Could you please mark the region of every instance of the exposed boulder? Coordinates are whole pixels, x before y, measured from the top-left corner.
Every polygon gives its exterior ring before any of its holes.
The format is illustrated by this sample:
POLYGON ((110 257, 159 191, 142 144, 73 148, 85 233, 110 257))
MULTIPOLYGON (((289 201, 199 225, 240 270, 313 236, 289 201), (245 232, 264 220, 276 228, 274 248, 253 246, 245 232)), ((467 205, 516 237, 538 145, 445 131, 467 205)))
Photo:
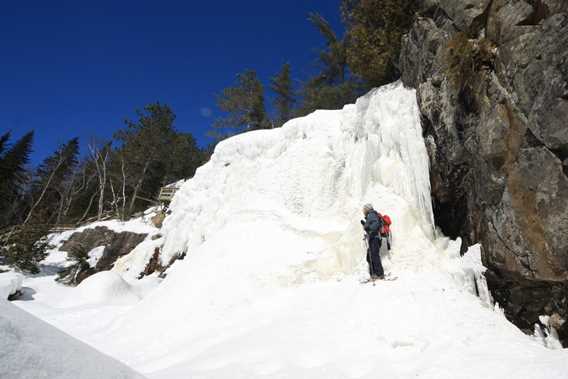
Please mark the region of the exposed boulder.
POLYGON ((157 228, 161 228, 166 216, 166 213, 163 211, 161 211, 155 214, 151 219, 152 224, 157 228))
MULTIPOLYGON (((522 329, 531 332, 540 315, 556 315, 562 319, 568 319, 568 73, 568 3, 560 0, 517 0, 469 1, 430 0, 422 2, 421 10, 409 34, 404 37, 400 61, 405 85, 416 88, 426 142, 431 162, 431 185, 436 221, 446 235, 463 238, 464 248, 479 241, 483 244, 483 260, 488 269, 488 281, 495 298, 505 309, 506 315, 522 329), (473 80, 454 83, 449 79, 448 48, 459 32, 466 35, 464 51, 491 45, 490 60, 474 62, 473 80)), ((568 345, 567 323, 558 331, 564 344, 568 345)))
POLYGON ((69 252, 76 264, 63 271, 61 281, 68 284, 76 285, 88 277, 98 272, 110 270, 114 265, 117 259, 129 253, 140 243, 146 238, 147 234, 136 233, 132 232, 122 232, 118 233, 111 230, 106 227, 100 226, 88 229, 72 234, 70 238, 63 243, 59 250, 69 252), (96 263, 88 256, 94 249, 99 247, 105 247, 101 255, 96 258, 96 263))

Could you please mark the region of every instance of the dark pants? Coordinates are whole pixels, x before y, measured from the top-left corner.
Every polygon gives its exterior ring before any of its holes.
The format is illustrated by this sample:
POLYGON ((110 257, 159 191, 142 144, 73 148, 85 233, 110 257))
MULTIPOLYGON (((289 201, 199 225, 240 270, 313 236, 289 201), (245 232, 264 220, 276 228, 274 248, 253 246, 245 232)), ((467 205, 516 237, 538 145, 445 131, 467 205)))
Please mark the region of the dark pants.
POLYGON ((371 277, 378 276, 384 276, 384 271, 382 265, 380 256, 381 240, 380 236, 376 234, 368 236, 368 246, 367 255, 366 259, 369 264, 369 272, 371 277))

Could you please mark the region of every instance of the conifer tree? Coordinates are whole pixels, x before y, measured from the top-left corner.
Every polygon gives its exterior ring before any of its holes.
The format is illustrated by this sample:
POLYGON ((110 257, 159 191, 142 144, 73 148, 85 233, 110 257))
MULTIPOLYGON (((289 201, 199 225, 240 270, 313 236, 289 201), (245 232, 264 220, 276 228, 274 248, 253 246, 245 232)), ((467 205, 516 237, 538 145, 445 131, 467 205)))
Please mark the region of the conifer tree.
POLYGON ((358 80, 351 75, 347 63, 347 42, 345 38, 341 38, 336 34, 328 21, 320 15, 316 13, 311 13, 308 20, 315 26, 325 40, 325 48, 320 51, 319 56, 319 62, 321 66, 321 70, 319 74, 307 80, 302 87, 301 92, 302 101, 296 112, 296 116, 302 116, 318 109, 338 109, 349 103, 353 102, 365 89, 358 80))
POLYGON ((217 104, 220 110, 227 116, 217 119, 212 127, 222 130, 229 128, 237 133, 245 131, 270 128, 271 124, 266 115, 264 100, 264 93, 262 84, 258 78, 256 72, 251 69, 237 75, 237 84, 233 87, 225 88, 217 100, 217 104))
POLYGON ((32 148, 33 138, 33 132, 29 132, 17 141, 11 148, 7 149, 7 144, 10 134, 7 133, 0 137, 0 150, 5 152, 0 154, 0 226, 5 226, 14 222, 14 211, 17 205, 17 201, 22 194, 23 188, 27 178, 25 166, 28 162, 32 148))
POLYGON ((320 51, 319 60, 323 67, 319 78, 329 85, 342 84, 347 78, 347 68, 346 45, 345 40, 338 37, 329 23, 324 17, 317 13, 310 13, 309 20, 318 30, 325 40, 326 48, 320 51))
POLYGON ((409 30, 412 24, 416 7, 416 0, 342 0, 342 15, 347 28, 346 35, 347 44, 346 51, 346 58, 351 72, 359 76, 372 86, 379 86, 397 79, 400 75, 397 65, 398 58, 400 54, 402 36, 409 30))
POLYGON ((7 132, 1 136, 0 137, 0 157, 4 151, 6 147, 6 145, 10 138, 11 133, 9 132, 7 132))
POLYGON ((291 76, 291 71, 290 64, 286 63, 282 67, 280 71, 271 81, 271 89, 276 95, 274 101, 274 105, 277 111, 277 115, 275 123, 277 127, 281 126, 292 117, 292 112, 295 100, 294 97, 293 86, 291 76))
POLYGON ((169 106, 157 103, 148 105, 143 110, 138 112, 138 121, 127 121, 127 128, 116 133, 115 137, 121 146, 113 156, 111 166, 111 183, 120 187, 125 180, 126 187, 124 191, 128 199, 125 213, 130 214, 137 210, 147 208, 159 191, 160 187, 177 180, 191 177, 199 165, 203 163, 202 153, 192 135, 178 132, 174 127, 175 115, 169 106))

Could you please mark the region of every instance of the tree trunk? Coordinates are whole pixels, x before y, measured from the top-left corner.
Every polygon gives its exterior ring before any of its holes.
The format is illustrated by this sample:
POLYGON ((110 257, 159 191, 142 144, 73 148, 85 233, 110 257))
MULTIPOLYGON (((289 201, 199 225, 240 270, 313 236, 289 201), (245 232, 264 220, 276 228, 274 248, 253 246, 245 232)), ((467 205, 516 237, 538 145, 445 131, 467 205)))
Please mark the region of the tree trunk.
POLYGON ((43 199, 45 195, 45 194, 50 186, 53 179, 58 170, 63 162, 63 160, 60 156, 60 159, 58 163, 54 169, 51 173, 39 197, 35 203, 34 202, 27 215, 27 216, 22 224, 23 225, 27 224, 28 222, 31 218, 33 214, 33 213, 37 207, 43 199))
POLYGON ((95 191, 91 197, 88 205, 82 216, 77 223, 79 224, 80 223, 86 218, 92 206, 94 199, 98 193, 98 191, 95 191))
POLYGON ((142 185, 146 175, 146 173, 150 163, 149 161, 146 161, 141 175, 135 186, 133 194, 130 202, 129 209, 129 214, 132 214, 134 208, 136 198, 137 200, 138 193, 142 185))
POLYGON ((121 219, 125 221, 126 199, 126 182, 125 165, 124 158, 121 154, 121 162, 122 182, 122 204, 121 219))

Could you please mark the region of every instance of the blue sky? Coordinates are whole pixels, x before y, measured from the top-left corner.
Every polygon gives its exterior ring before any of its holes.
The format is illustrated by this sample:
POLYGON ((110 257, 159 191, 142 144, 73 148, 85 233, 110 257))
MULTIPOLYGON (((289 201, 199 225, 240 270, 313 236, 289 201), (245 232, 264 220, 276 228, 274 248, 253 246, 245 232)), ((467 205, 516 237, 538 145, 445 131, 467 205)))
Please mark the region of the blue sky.
POLYGON ((286 61, 292 64, 294 79, 301 80, 314 72, 317 56, 315 49, 323 45, 320 36, 307 20, 307 14, 312 11, 320 12, 339 30, 339 0, 166 1, 5 1, 0 17, 0 133, 10 129, 16 137, 30 130, 37 131, 32 160, 36 163, 52 152, 59 144, 75 136, 80 137, 84 147, 92 138, 109 139, 117 128, 122 127, 124 118, 134 118, 134 110, 155 101, 171 105, 177 115, 176 128, 192 132, 202 145, 208 142, 206 135, 215 114, 215 97, 223 88, 234 83, 235 73, 254 68, 265 83, 286 61))

